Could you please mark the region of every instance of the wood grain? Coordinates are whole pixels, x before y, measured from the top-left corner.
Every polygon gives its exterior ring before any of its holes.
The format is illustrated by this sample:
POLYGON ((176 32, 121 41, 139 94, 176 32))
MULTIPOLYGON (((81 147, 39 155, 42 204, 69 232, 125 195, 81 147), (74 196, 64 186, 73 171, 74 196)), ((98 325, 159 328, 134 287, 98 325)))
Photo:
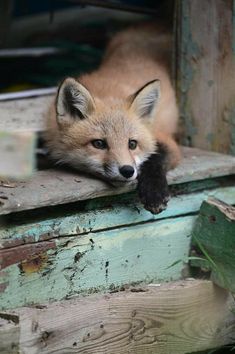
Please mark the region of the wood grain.
POLYGON ((203 149, 235 154, 235 78, 234 35, 234 0, 184 0, 178 2, 178 22, 176 27, 178 31, 177 62, 178 89, 181 115, 184 132, 184 143, 190 146, 199 147, 203 149))
POLYGON ((36 308, 24 308, 13 311, 20 317, 20 349, 25 354, 105 354, 164 354, 168 353, 181 354, 204 350, 235 342, 235 317, 232 311, 234 304, 231 296, 224 290, 215 286, 210 281, 187 280, 174 283, 161 285, 155 284, 142 288, 134 288, 124 292, 102 296, 92 296, 85 298, 79 298, 59 303, 45 304, 36 308))
MULTIPOLYGON (((49 170, 36 172, 31 179, 25 182, 18 182, 15 187, 11 189, 0 186, 0 193, 5 196, 5 200, 2 200, 0 206, 0 214, 7 214, 13 212, 74 202, 103 196, 119 194, 132 190, 133 187, 116 188, 112 187, 104 182, 90 177, 85 177, 79 174, 55 170, 49 170)), ((168 177, 169 184, 175 184, 204 179, 214 177, 230 175, 235 173, 235 157, 209 152, 202 151, 197 149, 183 148, 184 157, 180 165, 174 170, 169 172, 168 177)))

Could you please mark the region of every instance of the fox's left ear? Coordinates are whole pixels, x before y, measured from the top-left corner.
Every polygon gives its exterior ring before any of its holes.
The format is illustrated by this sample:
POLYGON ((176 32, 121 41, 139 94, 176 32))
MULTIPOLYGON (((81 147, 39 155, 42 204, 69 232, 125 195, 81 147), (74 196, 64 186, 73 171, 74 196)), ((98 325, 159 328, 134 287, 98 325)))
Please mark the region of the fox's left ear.
POLYGON ((141 88, 133 95, 128 99, 130 103, 131 101, 130 109, 135 112, 135 114, 141 118, 151 118, 154 114, 159 103, 161 90, 160 89, 160 80, 154 80, 150 82, 149 82, 141 88))

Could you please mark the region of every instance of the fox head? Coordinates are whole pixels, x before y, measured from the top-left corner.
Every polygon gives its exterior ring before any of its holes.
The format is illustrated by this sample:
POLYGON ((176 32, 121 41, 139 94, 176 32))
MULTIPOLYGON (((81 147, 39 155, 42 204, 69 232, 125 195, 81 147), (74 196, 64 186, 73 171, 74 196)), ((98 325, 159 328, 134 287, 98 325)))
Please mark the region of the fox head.
POLYGON ((88 89, 75 79, 71 78, 67 78, 61 84, 58 90, 55 104, 57 131, 57 141, 56 146, 52 149, 52 154, 60 163, 67 163, 78 169, 100 177, 115 185, 134 181, 137 177, 141 165, 155 150, 155 143, 151 130, 151 123, 156 112, 160 96, 160 84, 159 80, 155 80, 148 83, 132 95, 123 100, 110 100, 105 102, 98 98, 92 96, 88 89))

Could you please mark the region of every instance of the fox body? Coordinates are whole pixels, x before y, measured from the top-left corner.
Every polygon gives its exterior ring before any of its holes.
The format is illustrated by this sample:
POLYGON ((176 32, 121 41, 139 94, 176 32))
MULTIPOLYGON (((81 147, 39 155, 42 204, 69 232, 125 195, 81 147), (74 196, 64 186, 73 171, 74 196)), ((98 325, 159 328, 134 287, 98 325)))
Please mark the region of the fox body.
POLYGON ((97 176, 106 180, 115 185, 137 182, 138 189, 140 198, 146 208, 156 214, 166 207, 168 196, 168 191, 166 179, 167 170, 175 167, 179 161, 180 155, 178 147, 173 138, 177 128, 178 113, 175 96, 170 80, 171 44, 171 36, 162 29, 157 29, 151 26, 141 26, 122 31, 113 38, 108 46, 103 60, 98 70, 77 78, 67 78, 60 84, 55 100, 48 113, 48 127, 45 137, 51 156, 59 162, 69 164, 75 168, 97 176))

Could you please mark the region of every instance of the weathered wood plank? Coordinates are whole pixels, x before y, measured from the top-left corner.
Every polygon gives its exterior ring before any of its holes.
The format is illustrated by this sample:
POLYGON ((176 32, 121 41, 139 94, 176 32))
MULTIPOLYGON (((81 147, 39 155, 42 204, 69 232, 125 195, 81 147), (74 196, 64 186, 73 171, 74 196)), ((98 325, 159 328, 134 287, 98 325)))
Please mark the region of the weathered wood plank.
POLYGON ((53 99, 53 96, 49 95, 48 96, 38 97, 0 102, 0 110, 2 119, 0 121, 0 131, 11 131, 16 132, 25 131, 36 132, 45 130, 45 114, 48 108, 50 103, 53 99))
MULTIPOLYGON (((75 173, 70 173, 65 171, 51 170, 37 172, 31 179, 26 182, 20 182, 11 190, 0 186, 0 193, 5 196, 5 200, 0 204, 0 214, 7 214, 12 212, 38 208, 41 207, 68 203, 80 200, 90 199, 103 196, 118 194, 131 190, 130 186, 120 189, 111 187, 104 182, 90 177, 85 177, 75 173)), ((169 172, 168 177, 169 184, 175 184, 204 179, 206 178, 230 175, 235 173, 235 158, 230 156, 209 152, 202 151, 197 149, 183 148, 184 158, 179 166, 174 170, 169 172)))
POLYGON ((198 212, 201 206, 202 202, 210 196, 220 199, 227 203, 235 204, 235 186, 226 187, 211 189, 206 189, 202 191, 189 194, 184 194, 172 197, 168 204, 168 208, 160 214, 153 215, 144 209, 139 203, 131 202, 128 205, 125 201, 121 203, 113 201, 108 203, 106 207, 91 210, 79 211, 74 208, 74 210, 63 210, 56 213, 54 211, 48 212, 46 220, 39 215, 38 217, 33 216, 31 222, 28 215, 24 223, 22 223, 22 217, 15 219, 2 216, 2 224, 0 227, 0 248, 8 248, 17 246, 28 243, 33 243, 48 240, 62 236, 68 235, 72 236, 112 228, 117 228, 123 226, 156 220, 185 215, 198 212))
POLYGON ((204 256, 207 261, 207 264, 212 271, 212 279, 219 285, 235 293, 235 258, 234 254, 235 246, 235 208, 218 200, 219 199, 209 198, 209 200, 204 202, 201 207, 199 216, 196 222, 193 232, 193 240, 196 246, 204 256))
POLYGON ((234 17, 234 0, 183 0, 178 2, 178 22, 176 27, 178 31, 177 64, 178 88, 181 116, 184 127, 184 143, 191 146, 199 147, 203 149, 212 150, 235 154, 235 70, 234 31, 235 26, 234 17))
POLYGON ((95 232, 84 235, 69 237, 61 237, 52 241, 47 241, 23 245, 1 250, 2 267, 1 280, 2 287, 1 298, 1 306, 7 309, 50 300, 60 300, 79 293, 87 294, 92 292, 112 290, 123 285, 144 282, 177 280, 181 278, 186 266, 187 257, 189 252, 190 238, 195 216, 187 216, 179 218, 173 218, 161 221, 156 221, 134 226, 118 228, 114 230, 95 232))
POLYGON ((20 331, 19 322, 19 317, 16 315, 6 314, 0 313, 0 353, 3 354, 18 354, 19 352, 20 331))
POLYGON ((31 132, 14 133, 4 132, 0 132, 0 180, 9 178, 14 179, 21 180, 31 176, 34 170, 35 164, 34 152, 35 144, 35 135, 31 132))
POLYGON ((80 299, 79 298, 60 303, 47 304, 38 308, 24 308, 14 311, 19 316, 21 329, 20 340, 20 349, 25 354, 77 353, 82 354, 156 354, 164 354, 168 353, 181 354, 194 352, 233 343, 235 339, 235 317, 232 311, 234 304, 232 297, 224 290, 218 287, 214 286, 212 282, 206 281, 187 280, 185 281, 157 286, 153 284, 144 288, 134 288, 124 292, 102 296, 92 296, 80 299))

